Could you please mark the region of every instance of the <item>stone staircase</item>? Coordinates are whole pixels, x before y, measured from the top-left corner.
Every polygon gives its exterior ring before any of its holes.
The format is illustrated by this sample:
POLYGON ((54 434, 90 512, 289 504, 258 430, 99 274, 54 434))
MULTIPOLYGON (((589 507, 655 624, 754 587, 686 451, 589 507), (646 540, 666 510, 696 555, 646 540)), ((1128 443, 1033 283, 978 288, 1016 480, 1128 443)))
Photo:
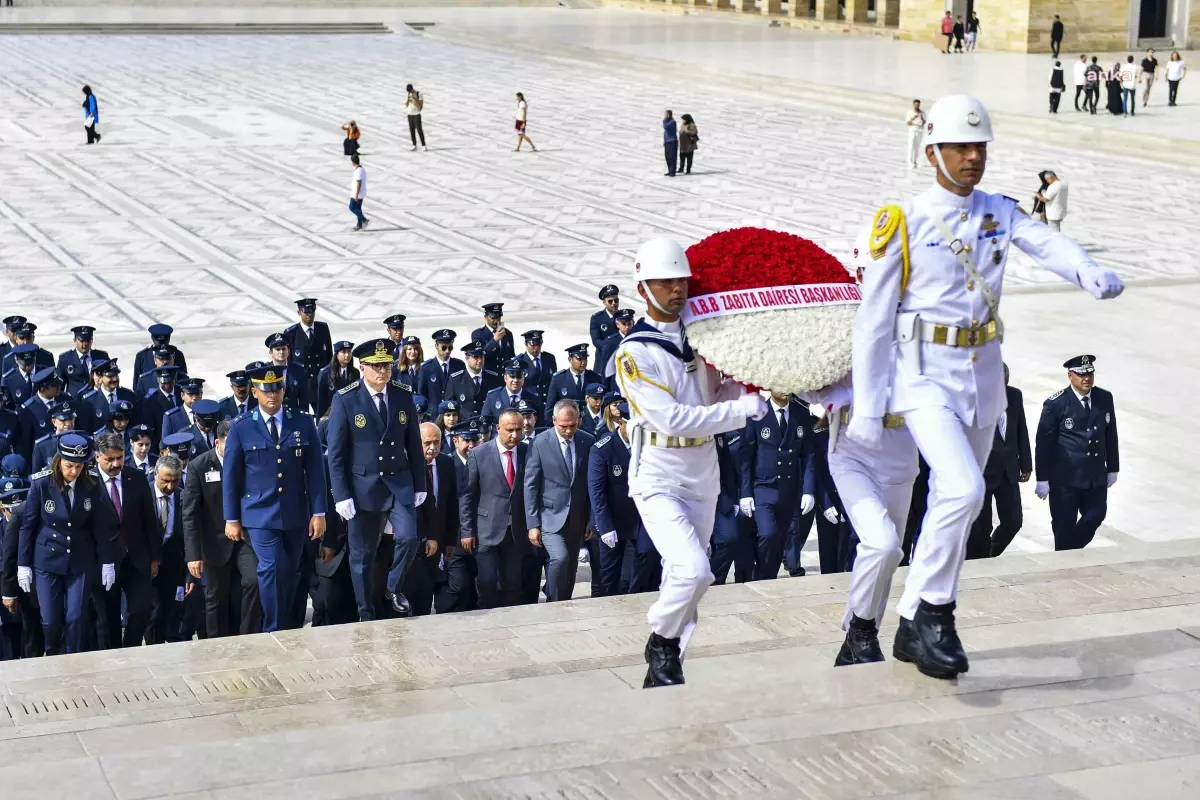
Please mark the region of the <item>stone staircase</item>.
MULTIPOLYGON (((970 672, 951 682, 931 680, 898 662, 839 669, 830 666, 842 636, 838 626, 848 575, 814 576, 712 588, 706 596, 683 687, 642 692, 645 613, 653 594, 327 628, 0 664, 0 784, 8 795, 144 798, 180 795, 194 798, 273 797, 535 798, 824 799, 879 797, 941 799, 1192 798, 1200 773, 1200 550, 1200 541, 1008 557, 966 565, 957 619, 972 659, 970 672)), ((888 653, 893 625, 883 629, 888 653)))
POLYGON ((383 22, 343 22, 135 22, 7 22, 0 25, 0 35, 53 35, 57 36, 132 35, 186 35, 190 36, 213 35, 356 35, 389 34, 393 31, 383 22))

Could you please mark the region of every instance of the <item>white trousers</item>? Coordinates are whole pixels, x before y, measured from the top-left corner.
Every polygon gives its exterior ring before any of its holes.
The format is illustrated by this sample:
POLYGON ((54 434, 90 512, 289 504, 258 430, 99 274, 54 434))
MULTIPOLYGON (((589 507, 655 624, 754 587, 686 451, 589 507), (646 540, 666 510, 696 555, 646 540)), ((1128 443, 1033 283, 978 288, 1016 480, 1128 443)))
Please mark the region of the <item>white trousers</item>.
POLYGON ((906 426, 930 469, 930 488, 928 506, 898 609, 901 616, 911 620, 922 600, 934 605, 942 605, 956 600, 959 577, 965 556, 965 545, 970 526, 981 510, 985 490, 982 471, 993 442, 994 427, 980 428, 964 426, 952 411, 944 407, 928 407, 904 412, 906 426))
POLYGON ((695 500, 662 493, 633 497, 642 521, 661 557, 663 566, 659 597, 648 611, 647 618, 652 631, 667 639, 679 638, 681 651, 685 649, 698 621, 698 605, 714 577, 710 568, 707 552, 714 528, 716 509, 716 491, 711 499, 695 500))
POLYGON ((885 430, 881 450, 869 450, 841 435, 828 457, 829 469, 847 514, 859 539, 842 629, 847 630, 852 616, 882 624, 894 573, 902 558, 902 543, 913 487, 918 471, 918 455, 916 446, 906 429, 885 430))
POLYGON ((914 126, 910 128, 908 139, 908 166, 915 167, 919 165, 922 152, 921 144, 923 140, 924 130, 920 127, 914 126))

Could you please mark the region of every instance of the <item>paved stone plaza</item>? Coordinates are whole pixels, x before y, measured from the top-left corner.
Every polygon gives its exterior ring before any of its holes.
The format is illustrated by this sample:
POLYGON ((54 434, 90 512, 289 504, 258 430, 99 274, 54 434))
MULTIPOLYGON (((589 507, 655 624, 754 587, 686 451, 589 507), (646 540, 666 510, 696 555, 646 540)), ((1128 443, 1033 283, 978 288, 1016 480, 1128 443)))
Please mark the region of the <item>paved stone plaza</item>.
MULTIPOLYGON (((0 665, 0 793, 5 797, 236 797, 827 798, 1194 798, 1200 775, 1200 541, 1193 485, 1200 440, 1191 411, 1200 257, 1193 242, 1200 191, 1197 171, 1108 134, 1103 151, 1021 126, 1020 110, 975 72, 954 83, 1000 108, 986 187, 1028 201, 1040 169, 1054 167, 1071 183, 1071 213, 1063 228, 1130 283, 1123 298, 1103 305, 1014 257, 1004 300, 1006 355, 1034 426, 1042 399, 1066 384, 1060 362, 1083 351, 1098 355, 1098 384, 1115 393, 1120 421, 1122 473, 1097 541, 1084 553, 1053 555, 1047 508, 1026 491, 1025 527, 1008 557, 969 565, 960 614, 973 667, 956 685, 929 681, 896 664, 832 671, 845 577, 811 577, 712 590, 683 690, 637 693, 648 595, 0 665)), ((66 348, 72 324, 98 325, 97 344, 129 364, 150 322, 171 323, 193 369, 223 395, 225 371, 263 356, 262 338, 294 320, 294 298, 316 295, 337 339, 379 334, 383 317, 401 311, 419 336, 447 324, 463 335, 478 324, 480 303, 503 299, 510 328, 545 327, 550 350, 584 340, 598 285, 626 280, 633 249, 646 238, 667 234, 689 243, 720 229, 748 224, 796 232, 842 256, 877 206, 923 189, 932 173, 903 167, 905 90, 873 112, 852 89, 829 86, 827 102, 804 101, 781 77, 774 88, 747 62, 755 41, 746 25, 621 12, 419 10, 354 16, 391 22, 394 35, 350 37, 0 37, 0 312, 28 314, 52 351, 66 348), (702 139, 693 176, 663 178, 659 120, 665 107, 695 115, 702 139), (362 127, 371 228, 353 234, 340 124, 354 117, 362 127), (425 92, 429 152, 410 152, 402 105, 408 81, 425 92), (79 103, 84 82, 100 96, 102 144, 86 148, 79 103), (514 91, 526 93, 536 153, 513 153, 514 91), (686 76, 724 62, 729 83, 686 76), (402 21, 437 21, 423 37, 402 21)), ((897 43, 898 73, 923 61, 897 43)), ((762 35, 764 52, 784 52, 776 30, 762 35)), ((817 51, 861 54, 850 39, 817 51)), ((861 88, 885 91, 873 76, 861 88)))

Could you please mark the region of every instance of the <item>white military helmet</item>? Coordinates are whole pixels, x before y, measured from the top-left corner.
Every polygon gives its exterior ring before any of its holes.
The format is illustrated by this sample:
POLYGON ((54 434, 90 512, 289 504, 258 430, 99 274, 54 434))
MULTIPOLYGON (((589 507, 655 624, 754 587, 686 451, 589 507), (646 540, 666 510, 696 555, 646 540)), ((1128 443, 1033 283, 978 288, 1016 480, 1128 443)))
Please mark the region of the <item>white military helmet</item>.
POLYGON ((667 238, 655 238, 644 243, 638 250, 635 257, 635 277, 639 282, 644 280, 690 278, 692 275, 688 259, 684 248, 676 242, 667 238))
POLYGON ((964 94, 944 96, 934 104, 927 116, 924 145, 977 143, 993 141, 993 134, 989 116, 986 109, 978 99, 964 94))

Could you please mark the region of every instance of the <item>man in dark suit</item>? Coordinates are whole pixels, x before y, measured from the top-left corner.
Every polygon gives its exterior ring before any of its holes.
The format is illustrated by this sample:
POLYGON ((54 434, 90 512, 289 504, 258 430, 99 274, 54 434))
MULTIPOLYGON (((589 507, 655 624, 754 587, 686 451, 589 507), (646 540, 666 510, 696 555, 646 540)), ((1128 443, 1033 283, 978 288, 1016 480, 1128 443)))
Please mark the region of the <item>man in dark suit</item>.
POLYGON ((966 559, 998 556, 1003 553, 1022 527, 1023 517, 1019 485, 1029 480, 1033 469, 1033 465, 1022 392, 1017 388, 1008 386, 1009 370, 1005 363, 1004 370, 1008 408, 1001 417, 994 435, 993 446, 983 472, 985 487, 984 503, 980 514, 972 525, 966 547, 966 559), (992 529, 992 500, 995 500, 998 525, 992 529))
POLYGON ((161 455, 155 465, 155 473, 151 485, 151 500, 155 522, 162 537, 161 552, 157 573, 153 580, 156 602, 145 637, 148 645, 180 640, 177 632, 169 626, 179 587, 184 587, 187 574, 184 555, 183 523, 179 500, 183 468, 183 463, 174 455, 161 455))
POLYGON ((594 383, 603 383, 603 377, 588 368, 588 345, 584 343, 567 347, 568 361, 568 368, 560 371, 552 378, 547 391, 544 419, 551 418, 554 406, 560 399, 570 399, 575 401, 579 407, 584 406, 586 387, 594 383))
POLYGON ((535 405, 538 399, 536 394, 525 388, 526 372, 524 364, 516 358, 504 365, 504 385, 493 389, 487 394, 483 407, 486 413, 496 418, 504 408, 515 408, 522 399, 531 405, 535 405))
POLYGON ((528 458, 528 445, 522 443, 522 418, 517 410, 505 409, 496 424, 494 441, 472 449, 468 458, 468 476, 466 488, 461 497, 460 519, 462 528, 460 543, 467 552, 474 553, 478 571, 479 606, 483 608, 517 605, 520 599, 522 569, 526 552, 530 549, 524 504, 524 475, 528 458))
MULTIPOLYGON (((27 321, 13 330, 14 338, 13 343, 14 349, 22 344, 34 344, 35 348, 34 355, 35 364, 38 370, 55 367, 55 361, 53 355, 47 350, 35 344, 36 332, 38 325, 27 321)), ((11 351, 0 360, 0 375, 5 374, 16 366, 14 354, 11 351)))
POLYGON ((553 410, 553 431, 535 438, 529 448, 529 459, 524 476, 524 500, 530 544, 544 547, 548 555, 546 592, 549 601, 568 600, 572 597, 576 580, 579 552, 589 531, 591 512, 587 481, 588 462, 595 438, 589 433, 579 430, 580 414, 574 401, 558 401, 553 410))
POLYGON ((105 351, 93 349, 92 345, 95 328, 84 325, 72 327, 75 347, 71 350, 65 351, 59 355, 57 366, 58 373, 66 383, 66 391, 73 396, 77 396, 92 388, 92 366, 95 362, 108 360, 108 355, 105 351))
POLYGON ((33 375, 40 370, 35 360, 38 349, 33 343, 15 346, 10 352, 14 366, 4 374, 0 386, 0 392, 7 397, 7 403, 12 410, 18 409, 37 392, 33 382, 33 375))
POLYGON ((402 590, 404 577, 420 549, 416 510, 426 498, 427 488, 418 417, 410 388, 390 378, 396 345, 389 338, 364 341, 352 351, 361 367, 361 380, 340 390, 333 399, 326 429, 330 480, 337 513, 348 522, 348 541, 351 573, 361 622, 376 619, 372 566, 386 521, 391 523, 394 540, 392 567, 387 576, 384 596, 398 615, 409 615, 411 608, 402 590))
POLYGON ((448 579, 441 565, 444 557, 447 562, 458 545, 460 536, 458 490, 455 467, 452 456, 440 453, 442 441, 441 429, 432 423, 422 423, 420 429, 426 476, 427 494, 426 500, 418 509, 418 527, 423 548, 416 558, 405 579, 405 593, 411 603, 414 617, 431 614, 438 586, 448 579))
POLYGON ((139 398, 140 421, 149 428, 154 443, 160 443, 162 436, 162 422, 168 412, 181 404, 180 393, 176 385, 176 379, 180 368, 174 365, 164 365, 153 370, 158 386, 146 392, 139 398))
POLYGON ((112 591, 105 591, 99 583, 93 582, 91 589, 93 604, 97 612, 97 642, 100 649, 140 646, 150 623, 155 594, 154 585, 162 558, 163 531, 153 502, 151 486, 140 471, 125 466, 126 454, 123 434, 109 431, 95 439, 96 473, 101 483, 102 492, 119 522, 119 539, 116 549, 122 554, 116 563, 117 577, 112 591), (121 631, 122 593, 125 597, 127 619, 123 637, 121 631))
POLYGON ((615 321, 615 315, 618 310, 620 301, 618 286, 610 284, 599 289, 598 296, 605 307, 592 315, 589 326, 592 345, 599 348, 603 341, 616 332, 615 321))
POLYGON ((426 360, 420 367, 415 393, 425 397, 430 408, 436 409, 444 399, 457 399, 448 397, 447 392, 450 375, 464 369, 465 365, 463 361, 453 356, 456 332, 450 329, 439 329, 433 333, 432 337, 435 344, 435 356, 426 360))
POLYGON ((594 371, 606 379, 606 388, 614 390, 616 383, 615 375, 608 367, 625 336, 629 333, 635 323, 635 312, 631 309, 618 309, 614 317, 615 332, 610 335, 597 345, 596 356, 594 363, 594 371))
POLYGON ((502 383, 499 373, 485 367, 484 349, 478 342, 468 342, 462 349, 465 357, 465 363, 462 369, 450 372, 450 381, 442 400, 453 399, 460 403, 460 417, 466 419, 483 413, 487 394, 502 383))
POLYGON ((267 337, 264 342, 269 352, 271 362, 276 369, 282 372, 285 385, 284 401, 285 407, 307 412, 310 408, 309 385, 309 377, 305 368, 293 359, 289 343, 282 333, 276 333, 267 337))
POLYGON ((209 638, 227 636, 231 634, 230 609, 232 576, 236 570, 240 578, 240 621, 238 634, 258 633, 262 617, 257 576, 257 559, 251 544, 245 540, 233 541, 226 537, 222 492, 222 469, 226 442, 230 427, 230 420, 222 420, 216 425, 214 447, 190 462, 185 478, 181 504, 185 559, 189 573, 196 580, 204 577, 206 631, 209 638))
POLYGON ((1049 499, 1056 550, 1081 549, 1090 542, 1107 514, 1107 490, 1117 482, 1119 468, 1118 438, 1113 394, 1094 386, 1094 355, 1081 355, 1064 362, 1071 386, 1056 393, 1045 401, 1036 434, 1035 466, 1037 483, 1035 492, 1039 499, 1049 499))
POLYGON ((0 479, 0 571, 0 591, 5 609, 20 621, 22 630, 20 657, 29 658, 42 657, 46 651, 39 607, 36 594, 31 588, 27 593, 19 584, 17 562, 20 524, 23 517, 25 498, 31 485, 25 477, 7 475, 0 479))
POLYGON ((445 582, 438 587, 434 601, 437 614, 473 610, 477 607, 476 578, 477 572, 474 556, 461 545, 461 518, 457 515, 461 508, 461 498, 468 484, 468 465, 469 453, 482 441, 478 417, 458 423, 450 432, 453 449, 450 455, 450 461, 454 469, 457 494, 454 503, 459 504, 456 515, 460 529, 459 539, 453 548, 447 548, 445 562, 445 582))
POLYGON ((327 323, 315 320, 317 298, 302 298, 295 301, 299 318, 299 322, 290 326, 283 331, 283 336, 289 345, 292 360, 303 368, 308 378, 306 396, 310 403, 315 403, 318 396, 318 388, 317 381, 320 371, 330 363, 333 357, 333 350, 330 330, 327 323))
POLYGON ((34 394, 23 403, 18 415, 19 432, 12 449, 26 458, 26 463, 31 465, 35 443, 52 429, 49 414, 50 409, 60 395, 63 383, 51 366, 35 372, 32 377, 34 394))
POLYGON ((132 415, 137 415, 139 399, 132 390, 119 386, 121 370, 115 358, 107 360, 94 360, 91 367, 93 376, 99 376, 99 387, 88 390, 78 395, 79 405, 80 429, 88 431, 98 431, 106 426, 113 410, 120 401, 129 402, 132 415))
POLYGON ((515 357, 514 340, 511 332, 503 325, 503 303, 489 303, 482 306, 484 313, 484 325, 472 332, 472 340, 483 343, 486 368, 498 374, 503 365, 515 357))
POLYGON ((257 406, 257 402, 252 395, 250 389, 250 382, 245 370, 236 370, 226 374, 230 382, 231 395, 219 401, 220 409, 220 414, 223 419, 233 419, 252 410, 257 406))
POLYGON ((148 331, 151 338, 151 343, 137 352, 134 362, 133 374, 136 378, 158 366, 155 360, 155 351, 167 347, 171 347, 173 358, 172 363, 180 368, 182 372, 187 373, 186 358, 182 350, 170 346, 170 340, 173 333, 173 328, 165 324, 158 323, 149 326, 148 331))
POLYGON ((535 329, 524 332, 525 352, 516 357, 526 369, 526 388, 538 397, 538 409, 544 408, 550 382, 557 371, 557 362, 554 355, 543 351, 543 331, 535 329))

